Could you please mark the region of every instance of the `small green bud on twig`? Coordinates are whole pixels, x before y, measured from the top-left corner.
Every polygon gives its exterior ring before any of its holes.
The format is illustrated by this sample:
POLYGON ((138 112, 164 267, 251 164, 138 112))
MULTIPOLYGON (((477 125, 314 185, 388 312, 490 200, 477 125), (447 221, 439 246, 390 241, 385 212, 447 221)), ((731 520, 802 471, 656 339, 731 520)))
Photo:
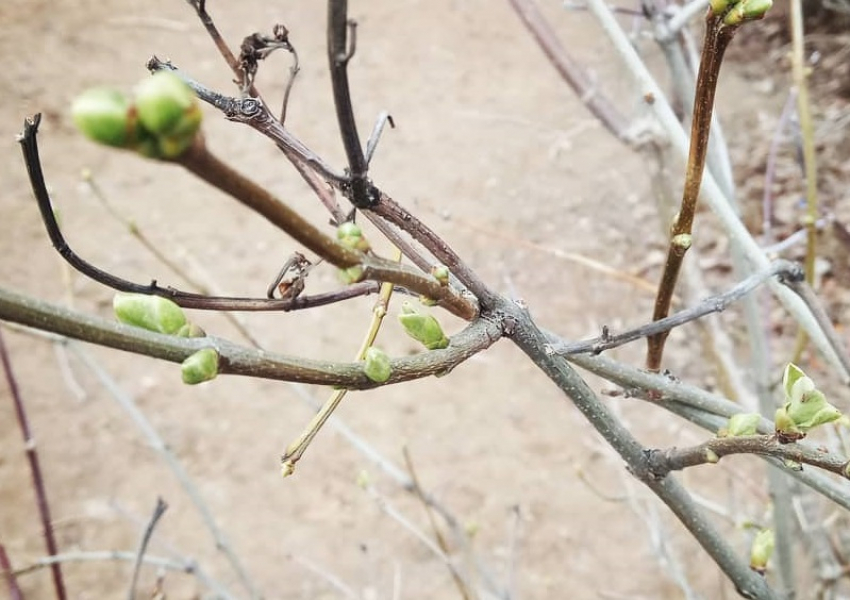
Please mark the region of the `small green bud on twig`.
POLYGON ((712 464, 716 464, 720 461, 720 457, 710 448, 705 448, 704 453, 705 459, 707 463, 712 464))
POLYGON ((193 385, 212 380, 218 375, 219 359, 219 354, 214 348, 204 348, 187 357, 182 363, 181 368, 182 379, 185 384, 193 385))
POLYGON ((188 322, 182 308, 172 301, 164 297, 143 294, 117 293, 113 299, 113 307, 116 317, 123 323, 159 333, 171 335, 180 335, 187 331, 185 328, 188 322))
POLYGON ((718 431, 718 437, 733 437, 755 435, 758 431, 758 426, 761 420, 761 415, 757 413, 741 413, 731 416, 725 428, 718 431))
POLYGON ((340 244, 348 248, 364 252, 370 251, 371 247, 368 241, 364 236, 361 227, 354 222, 348 221, 340 225, 337 229, 337 238, 340 244))
POLYGON ((433 277, 439 282, 441 286, 448 286, 450 277, 450 273, 448 268, 444 265, 436 265, 431 268, 430 272, 433 277))
POLYGON ((338 269, 338 277, 342 283, 348 285, 360 282, 364 276, 364 270, 359 264, 345 269, 338 269))
POLYGON ((136 89, 136 109, 139 121, 145 129, 158 139, 159 158, 175 158, 184 152, 191 144, 200 126, 202 119, 202 113, 195 93, 179 76, 168 71, 159 71, 141 82, 136 89))
POLYGON ((364 372, 369 379, 377 383, 383 383, 388 380, 392 372, 389 357, 381 350, 375 347, 369 347, 366 351, 365 355, 364 372))
POLYGON ((741 0, 726 12, 723 18, 724 24, 729 25, 738 25, 746 21, 762 19, 766 13, 772 6, 772 0, 741 0))
POLYGON ((449 344, 449 341, 444 334, 439 322, 430 314, 419 314, 409 301, 405 301, 402 305, 399 320, 408 335, 421 343, 429 350, 446 348, 449 344))
POLYGON ((775 548, 775 536, 772 529, 763 529, 756 534, 752 544, 750 558, 750 568, 763 575, 771 558, 775 548))

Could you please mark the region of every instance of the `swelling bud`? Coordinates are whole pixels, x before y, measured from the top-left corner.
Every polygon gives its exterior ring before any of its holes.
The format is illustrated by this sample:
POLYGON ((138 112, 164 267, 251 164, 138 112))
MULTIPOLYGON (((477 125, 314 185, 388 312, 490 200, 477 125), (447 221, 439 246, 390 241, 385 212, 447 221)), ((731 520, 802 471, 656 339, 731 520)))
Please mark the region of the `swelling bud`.
POLYGON ((725 428, 721 429, 718 433, 718 437, 734 437, 755 435, 758 431, 758 426, 761 420, 761 415, 756 413, 741 413, 731 416, 725 428))
POLYGON ((200 127, 202 115, 195 93, 180 77, 169 71, 159 71, 141 82, 136 88, 135 105, 137 117, 142 127, 157 140, 156 158, 169 159, 175 158, 184 152, 191 144, 200 127))
POLYGON ((181 373, 183 382, 190 385, 193 385, 212 380, 217 376, 219 364, 219 354, 214 348, 205 348, 194 353, 183 361, 181 367, 181 373))
POLYGON ((79 130, 87 137, 99 143, 113 147, 126 148, 131 144, 135 136, 135 124, 130 114, 130 104, 126 97, 119 91, 105 88, 94 88, 84 92, 73 101, 71 109, 72 119, 79 130))
POLYGON ((430 314, 419 314, 409 301, 405 301, 402 305, 399 317, 399 321, 409 336, 423 344, 429 350, 446 348, 449 344, 449 340, 444 334, 439 322, 430 314))
POLYGON ((113 310, 119 321, 126 324, 159 333, 171 335, 186 335, 189 329, 187 320, 182 308, 169 299, 158 296, 127 293, 117 293, 113 299, 113 310))
POLYGON ((751 546, 750 563, 750 568, 762 575, 764 575, 769 561, 775 548, 775 536, 772 529, 762 529, 756 535, 751 546))
POLYGON ((380 349, 374 347, 370 347, 366 350, 365 357, 365 361, 363 369, 366 376, 372 381, 378 383, 383 383, 388 380, 392 372, 389 357, 380 349))

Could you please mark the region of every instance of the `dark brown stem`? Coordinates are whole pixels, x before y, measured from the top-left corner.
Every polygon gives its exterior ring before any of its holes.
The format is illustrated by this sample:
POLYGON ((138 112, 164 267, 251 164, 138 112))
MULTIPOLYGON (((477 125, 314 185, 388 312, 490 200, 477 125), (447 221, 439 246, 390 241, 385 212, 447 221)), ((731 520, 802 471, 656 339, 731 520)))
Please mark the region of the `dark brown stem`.
POLYGON ((6 552, 4 545, 0 543, 0 569, 3 573, 6 580, 10 600, 24 600, 23 593, 17 581, 17 578, 9 558, 6 552))
MULTIPOLYGON (((679 212, 671 228, 671 240, 665 265, 655 302, 653 320, 660 320, 668 315, 678 276, 684 257, 691 244, 690 236, 695 215, 706 159, 716 87, 724 53, 738 26, 726 26, 722 18, 715 16, 709 11, 706 21, 706 34, 697 79, 692 122, 690 147, 682 202, 679 212)), ((648 338, 647 369, 656 372, 660 370, 664 347, 669 332, 663 332, 648 338)))
POLYGON ((367 178, 368 167, 357 129, 351 98, 347 69, 348 64, 356 49, 356 24, 347 18, 347 0, 328 0, 327 47, 334 101, 338 124, 348 162, 351 181, 350 199, 357 208, 366 208, 374 204, 378 198, 376 191, 367 178), (349 41, 349 30, 352 36, 349 41))
MULTIPOLYGON (((58 554, 58 549, 53 530, 52 520, 43 477, 35 442, 32 435, 21 394, 12 367, 8 351, 1 330, 0 333, 0 356, 5 376, 9 386, 19 427, 23 438, 37 502, 37 506, 48 555, 52 556, 58 554)), ((53 564, 51 568, 54 587, 57 600, 63 600, 67 598, 62 572, 59 564, 53 564)))
POLYGON ((771 457, 796 463, 810 465, 839 475, 846 479, 850 479, 847 459, 816 448, 792 444, 781 444, 775 435, 753 435, 747 436, 714 438, 703 443, 689 448, 672 448, 664 450, 659 449, 648 451, 649 470, 657 477, 662 478, 671 472, 703 464, 713 464, 725 456, 736 454, 752 454, 771 457))

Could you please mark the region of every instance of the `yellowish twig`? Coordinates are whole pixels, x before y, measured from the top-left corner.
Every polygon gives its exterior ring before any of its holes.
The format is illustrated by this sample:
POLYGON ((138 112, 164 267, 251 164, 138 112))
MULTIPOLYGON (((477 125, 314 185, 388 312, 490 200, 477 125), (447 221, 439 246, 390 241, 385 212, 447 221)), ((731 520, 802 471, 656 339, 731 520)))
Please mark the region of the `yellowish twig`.
MULTIPOLYGON (((346 395, 348 389, 339 389, 334 391, 325 403, 294 442, 289 445, 284 452, 281 459, 281 472, 285 478, 294 472, 295 466, 319 431, 346 395)), ((386 312, 394 288, 393 284, 384 282, 381 287, 378 300, 375 305, 369 328, 354 360, 359 361, 364 360, 366 352, 375 340, 386 312)), ((396 261, 401 261, 401 253, 396 249, 396 261)))
MULTIPOLYGON (((797 91, 798 113, 801 133, 805 179, 807 210, 803 222, 807 232, 807 240, 805 260, 805 273, 806 281, 809 285, 814 286, 816 250, 816 224, 818 213, 817 167, 816 162, 814 132, 808 88, 804 49, 804 33, 802 0, 790 0, 790 18, 792 41, 792 73, 794 85, 797 91)), ((807 337, 803 329, 799 329, 794 354, 794 362, 798 362, 806 345, 807 337)))

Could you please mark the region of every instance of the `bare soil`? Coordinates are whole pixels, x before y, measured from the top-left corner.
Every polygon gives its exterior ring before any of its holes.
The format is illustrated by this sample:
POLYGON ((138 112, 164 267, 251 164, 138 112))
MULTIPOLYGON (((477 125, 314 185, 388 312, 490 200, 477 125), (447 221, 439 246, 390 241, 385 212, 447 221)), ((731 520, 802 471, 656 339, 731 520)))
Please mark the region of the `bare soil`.
MULTIPOLYGON (((331 426, 321 432, 291 479, 280 479, 278 457, 311 417, 312 410, 290 385, 226 377, 198 387, 182 386, 176 365, 93 347, 57 345, 25 333, 3 329, 37 442, 61 551, 134 550, 158 496, 170 504, 149 548, 150 555, 192 558, 241 597, 245 595, 177 481, 112 397, 117 393, 133 398, 186 468, 265 598, 330 598, 342 596, 332 577, 363 598, 458 598, 447 567, 355 482, 364 470, 377 494, 430 536, 422 506, 331 426), (86 365, 89 358, 106 372, 99 377, 86 365)), ((352 2, 351 15, 359 21, 357 54, 351 69, 356 111, 364 133, 381 110, 391 110, 398 128, 385 133, 374 162, 373 178, 399 201, 418 210, 490 283, 525 300, 542 324, 575 339, 639 323, 651 313, 650 292, 552 253, 579 253, 619 270, 657 280, 663 237, 642 162, 602 129, 559 78, 506 4, 474 0, 352 2)), ((95 264, 133 280, 185 286, 103 210, 80 175, 87 168, 120 212, 196 277, 225 294, 260 295, 296 245, 261 220, 180 170, 92 145, 74 130, 67 111, 73 97, 92 85, 107 84, 128 90, 145 75, 144 62, 155 52, 210 86, 232 94, 231 76, 189 7, 175 0, 0 3, 0 226, 0 285, 108 317, 112 292, 68 269, 49 246, 14 138, 27 114, 44 113, 40 142, 46 175, 63 229, 77 251, 95 264)), ((473 532, 473 549, 498 581, 524 598, 681 598, 652 546, 649 526, 656 517, 664 540, 704 598, 734 594, 715 567, 655 500, 649 500, 565 397, 505 342, 442 377, 348 396, 337 413, 346 426, 386 459, 402 466, 402 447, 408 447, 422 483, 473 532)), ((293 93, 287 124, 295 134, 337 166, 345 164, 334 116, 324 49, 324 5, 305 0, 278 2, 211 3, 210 11, 233 46, 250 33, 286 23, 304 68, 293 93)), ((368 298, 306 313, 242 316, 247 327, 269 350, 348 360, 359 345, 374 299, 368 298)), ((24 452, 7 386, 0 386, 0 538, 16 567, 26 565, 44 554, 24 452)), ((273 144, 207 109, 205 131, 211 148, 321 224, 327 216, 273 144)), ((565 42, 627 110, 633 101, 627 79, 589 14, 548 9, 565 42)), ((754 99, 740 100, 751 88, 747 72, 732 66, 723 75, 720 110, 734 124, 777 119, 786 88, 760 88, 754 99)), ((132 566, 118 562, 67 563, 63 570, 72 599, 114 598, 126 593, 132 566)), ((693 430, 646 406, 610 399, 647 445, 686 444, 699 439, 693 430)), ((670 367, 700 383, 707 381, 697 338, 686 328, 671 337, 670 367)), ((280 98, 288 63, 281 57, 261 67, 260 86, 267 98, 280 98)), ((192 576, 168 572, 163 587, 169 598, 193 598, 205 592, 192 576)), ((45 570, 19 577, 28 598, 51 598, 49 572, 45 570)), ((417 351, 389 319, 380 342, 391 355, 417 351)), ((193 316, 212 334, 243 341, 221 315, 198 314, 193 316)), ((330 288, 336 280, 332 268, 318 268, 310 284, 330 288)), ((709 476, 720 495, 734 471, 724 466, 709 476)), ((153 590, 156 570, 143 570, 139 598, 153 590)), ((640 362, 642 345, 611 353, 625 360, 640 362)), ((314 388, 307 393, 321 401, 329 391, 314 388)), ((744 504, 765 501, 755 492, 744 504)))

